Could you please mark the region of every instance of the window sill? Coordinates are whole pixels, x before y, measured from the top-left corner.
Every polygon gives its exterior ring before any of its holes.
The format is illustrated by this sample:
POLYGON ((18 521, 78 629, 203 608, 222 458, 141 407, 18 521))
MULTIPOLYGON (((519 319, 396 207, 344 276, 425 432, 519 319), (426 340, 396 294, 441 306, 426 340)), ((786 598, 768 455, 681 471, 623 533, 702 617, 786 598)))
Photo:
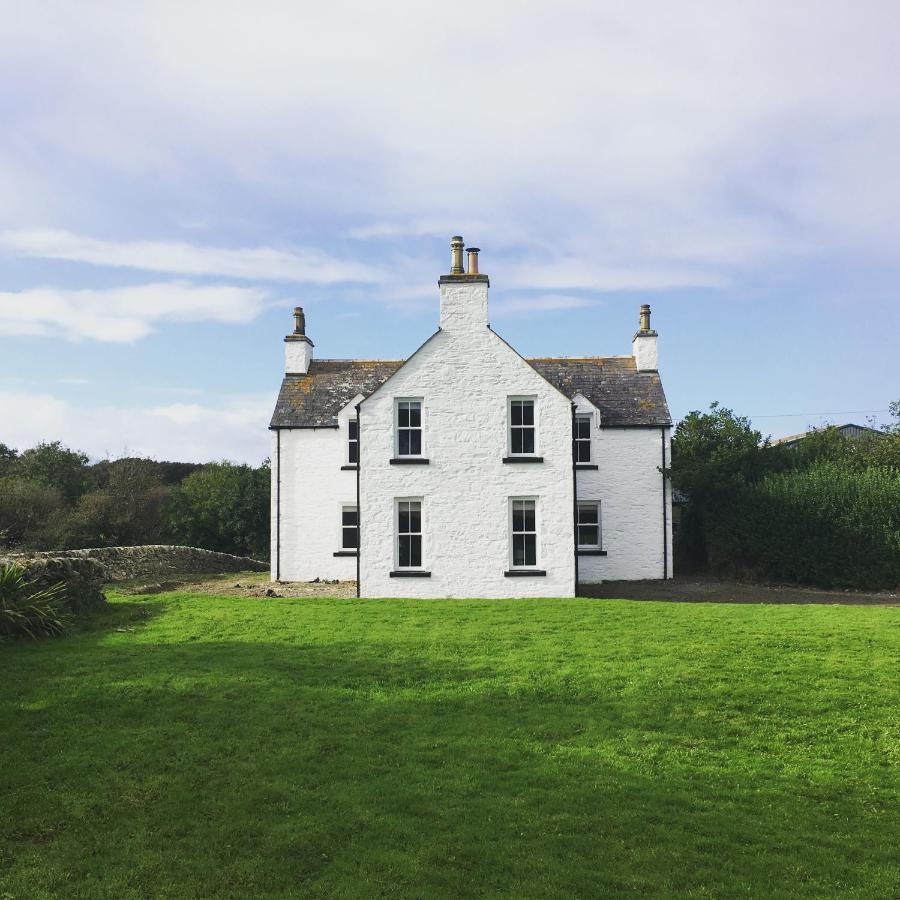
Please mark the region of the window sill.
POLYGON ((341 468, 342 471, 354 471, 359 469, 358 464, 348 464, 346 465, 342 465, 341 468))
POLYGON ((358 550, 347 549, 334 552, 333 555, 335 557, 354 557, 358 556, 358 550))
POLYGON ((598 464, 578 463, 575 466, 576 470, 598 470, 598 464))
POLYGON ((502 462, 505 464, 536 463, 543 463, 544 460, 542 456, 508 456, 503 458, 502 462))
POLYGON ((546 577, 546 570, 528 569, 512 569, 504 572, 504 577, 546 577))
POLYGON ((429 458, 415 457, 395 457, 390 459, 390 465, 426 465, 430 463, 429 458))
POLYGON ((401 570, 394 570, 389 573, 389 576, 393 578, 431 578, 431 571, 399 569, 401 570))
POLYGON ((579 556, 607 556, 607 551, 601 549, 589 548, 578 548, 577 552, 579 556))

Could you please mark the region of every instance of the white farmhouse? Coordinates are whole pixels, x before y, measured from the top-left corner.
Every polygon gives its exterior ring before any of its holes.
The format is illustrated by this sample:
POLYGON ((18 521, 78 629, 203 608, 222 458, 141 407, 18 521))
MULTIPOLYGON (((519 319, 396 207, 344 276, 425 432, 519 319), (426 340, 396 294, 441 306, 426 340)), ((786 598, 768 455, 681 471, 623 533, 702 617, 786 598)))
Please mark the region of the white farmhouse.
POLYGON ((657 333, 650 328, 650 307, 642 306, 630 357, 524 358, 491 329, 488 316, 488 277, 478 271, 478 249, 468 248, 468 270, 463 270, 463 238, 452 238, 450 274, 439 277, 440 327, 406 361, 314 359, 302 309, 296 308, 294 332, 286 337, 286 371, 272 420, 272 579, 279 581, 326 579, 356 580, 362 597, 511 597, 575 595, 577 586, 608 579, 671 578, 671 496, 662 472, 669 460, 671 420, 657 369, 657 333))

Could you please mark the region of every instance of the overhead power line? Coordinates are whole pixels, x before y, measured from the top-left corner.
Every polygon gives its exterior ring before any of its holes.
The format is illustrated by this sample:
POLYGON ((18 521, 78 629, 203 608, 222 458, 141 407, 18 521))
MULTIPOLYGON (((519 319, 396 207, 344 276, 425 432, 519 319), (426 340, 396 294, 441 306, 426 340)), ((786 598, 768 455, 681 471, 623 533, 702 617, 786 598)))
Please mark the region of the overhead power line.
POLYGON ((830 412, 814 412, 792 413, 768 414, 753 414, 748 417, 752 419, 761 418, 803 417, 807 416, 811 417, 824 416, 850 415, 867 414, 886 413, 890 411, 889 409, 879 409, 877 410, 861 410, 830 412))

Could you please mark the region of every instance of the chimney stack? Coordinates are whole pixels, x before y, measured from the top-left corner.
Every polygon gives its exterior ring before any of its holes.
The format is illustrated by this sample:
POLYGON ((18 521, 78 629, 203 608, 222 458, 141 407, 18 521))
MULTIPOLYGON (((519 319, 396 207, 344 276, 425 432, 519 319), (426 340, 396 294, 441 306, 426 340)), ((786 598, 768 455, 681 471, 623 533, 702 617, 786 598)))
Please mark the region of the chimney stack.
POLYGON ((658 361, 657 332, 650 327, 651 308, 647 303, 640 306, 639 329, 634 335, 632 344, 636 367, 638 371, 658 372, 658 361))
POLYGON ((306 328, 305 315, 302 307, 298 306, 293 310, 294 324, 293 333, 288 335, 284 338, 285 344, 285 374, 307 374, 313 355, 313 344, 305 332, 306 328))
POLYGON ((476 328, 488 328, 488 311, 487 307, 489 282, 488 276, 479 272, 478 261, 479 248, 470 246, 467 250, 468 258, 468 270, 463 269, 463 251, 465 246, 463 236, 455 235, 450 239, 451 257, 450 273, 439 277, 440 300, 440 326, 442 330, 461 332, 476 328))

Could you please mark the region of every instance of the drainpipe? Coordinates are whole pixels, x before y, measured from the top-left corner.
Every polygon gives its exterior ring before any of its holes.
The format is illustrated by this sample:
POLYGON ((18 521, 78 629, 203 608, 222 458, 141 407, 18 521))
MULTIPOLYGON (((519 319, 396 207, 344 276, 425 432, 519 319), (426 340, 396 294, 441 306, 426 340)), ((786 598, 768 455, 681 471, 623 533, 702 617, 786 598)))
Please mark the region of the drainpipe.
POLYGON ((280 429, 276 429, 276 467, 277 471, 276 478, 276 582, 280 582, 280 499, 281 467, 280 436, 280 429))
POLYGON ((665 427, 661 427, 661 434, 662 482, 662 518, 663 534, 664 566, 663 579, 668 579, 668 542, 667 531, 668 527, 667 516, 667 510, 666 462, 666 458, 665 427))
POLYGON ((576 404, 571 403, 572 451, 573 504, 573 545, 575 588, 575 597, 578 593, 579 583, 578 533, 577 464, 576 429, 576 404))
POLYGON ((361 448, 360 407, 358 403, 355 408, 356 412, 357 434, 357 468, 356 473, 357 527, 357 547, 356 564, 357 584, 356 595, 358 599, 361 595, 361 583, 360 579, 361 569, 361 515, 360 492, 361 448))

